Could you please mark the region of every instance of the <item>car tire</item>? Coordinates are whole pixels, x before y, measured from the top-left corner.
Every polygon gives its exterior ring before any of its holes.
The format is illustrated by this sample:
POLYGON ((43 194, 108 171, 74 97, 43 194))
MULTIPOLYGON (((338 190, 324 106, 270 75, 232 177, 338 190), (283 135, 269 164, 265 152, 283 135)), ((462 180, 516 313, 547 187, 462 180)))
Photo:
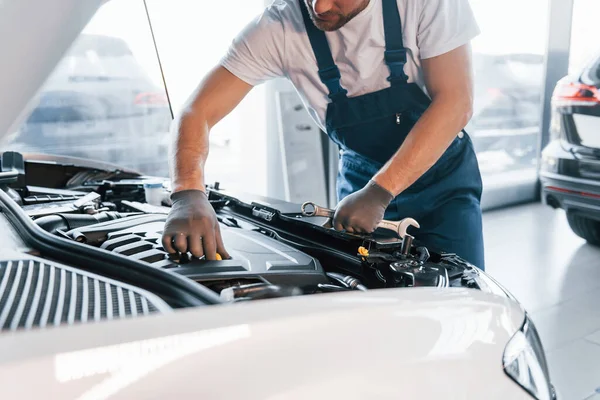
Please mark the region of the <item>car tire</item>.
POLYGON ((584 217, 576 213, 571 211, 567 211, 567 219, 571 229, 575 234, 584 239, 589 243, 596 246, 600 246, 600 222, 589 218, 584 217))

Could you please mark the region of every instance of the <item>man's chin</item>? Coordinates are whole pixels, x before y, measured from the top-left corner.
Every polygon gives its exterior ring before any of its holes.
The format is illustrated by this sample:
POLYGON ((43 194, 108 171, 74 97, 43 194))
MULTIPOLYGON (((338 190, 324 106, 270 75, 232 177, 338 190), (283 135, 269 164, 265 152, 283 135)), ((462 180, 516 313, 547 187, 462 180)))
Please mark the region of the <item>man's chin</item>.
POLYGON ((345 25, 346 21, 341 21, 341 20, 329 22, 315 19, 313 19, 313 22, 315 26, 319 29, 323 31, 335 31, 339 29, 345 25))

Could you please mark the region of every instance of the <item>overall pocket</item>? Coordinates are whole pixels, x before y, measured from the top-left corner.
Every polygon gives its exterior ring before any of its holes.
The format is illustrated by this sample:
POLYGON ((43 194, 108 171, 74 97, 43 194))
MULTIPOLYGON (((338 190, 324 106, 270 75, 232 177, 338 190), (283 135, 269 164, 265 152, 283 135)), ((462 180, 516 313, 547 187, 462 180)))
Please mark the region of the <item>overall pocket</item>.
POLYGON ((352 193, 363 188, 376 173, 380 170, 383 165, 361 156, 350 150, 342 150, 340 154, 338 165, 337 186, 338 201, 352 193))
POLYGON ((355 153, 359 154, 367 159, 372 160, 382 165, 390 159, 400 147, 413 126, 412 118, 405 117, 403 113, 398 112, 378 117, 374 119, 361 121, 360 123, 350 127, 341 127, 336 129, 331 132, 330 137, 343 148, 347 149, 355 153))

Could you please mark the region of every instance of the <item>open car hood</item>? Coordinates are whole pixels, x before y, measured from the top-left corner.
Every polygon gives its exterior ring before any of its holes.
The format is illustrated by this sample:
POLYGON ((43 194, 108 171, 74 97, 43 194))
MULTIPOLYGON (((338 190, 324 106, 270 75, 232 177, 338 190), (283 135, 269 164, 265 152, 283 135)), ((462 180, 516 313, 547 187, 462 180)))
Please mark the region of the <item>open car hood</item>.
POLYGON ((0 100, 0 141, 17 127, 27 115, 31 101, 70 46, 105 0, 3 0, 0 4, 0 54, 3 62, 0 71, 0 86, 3 90, 0 100))

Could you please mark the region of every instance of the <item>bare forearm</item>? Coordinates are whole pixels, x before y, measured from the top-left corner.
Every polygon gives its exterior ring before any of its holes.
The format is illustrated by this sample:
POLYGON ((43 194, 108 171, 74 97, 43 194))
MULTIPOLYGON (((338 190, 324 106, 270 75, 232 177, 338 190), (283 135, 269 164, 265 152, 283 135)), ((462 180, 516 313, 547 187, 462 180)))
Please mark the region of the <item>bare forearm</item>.
POLYGON ((209 133, 213 126, 232 111, 250 90, 252 86, 241 80, 221 66, 216 66, 203 80, 189 98, 180 117, 178 117, 173 125, 172 133, 173 141, 171 148, 171 169, 173 191, 192 189, 204 190, 204 168, 209 152, 209 133))
POLYGON ((197 189, 204 190, 204 168, 209 152, 209 126, 205 118, 198 114, 191 111, 186 113, 175 122, 173 129, 174 141, 171 154, 173 192, 191 189, 197 189))
POLYGON ((395 154, 374 177, 374 181, 396 196, 402 192, 412 184, 431 167, 439 159, 455 137, 464 127, 470 118, 471 114, 471 98, 457 100, 457 96, 439 96, 432 103, 413 128, 399 149, 395 154))

